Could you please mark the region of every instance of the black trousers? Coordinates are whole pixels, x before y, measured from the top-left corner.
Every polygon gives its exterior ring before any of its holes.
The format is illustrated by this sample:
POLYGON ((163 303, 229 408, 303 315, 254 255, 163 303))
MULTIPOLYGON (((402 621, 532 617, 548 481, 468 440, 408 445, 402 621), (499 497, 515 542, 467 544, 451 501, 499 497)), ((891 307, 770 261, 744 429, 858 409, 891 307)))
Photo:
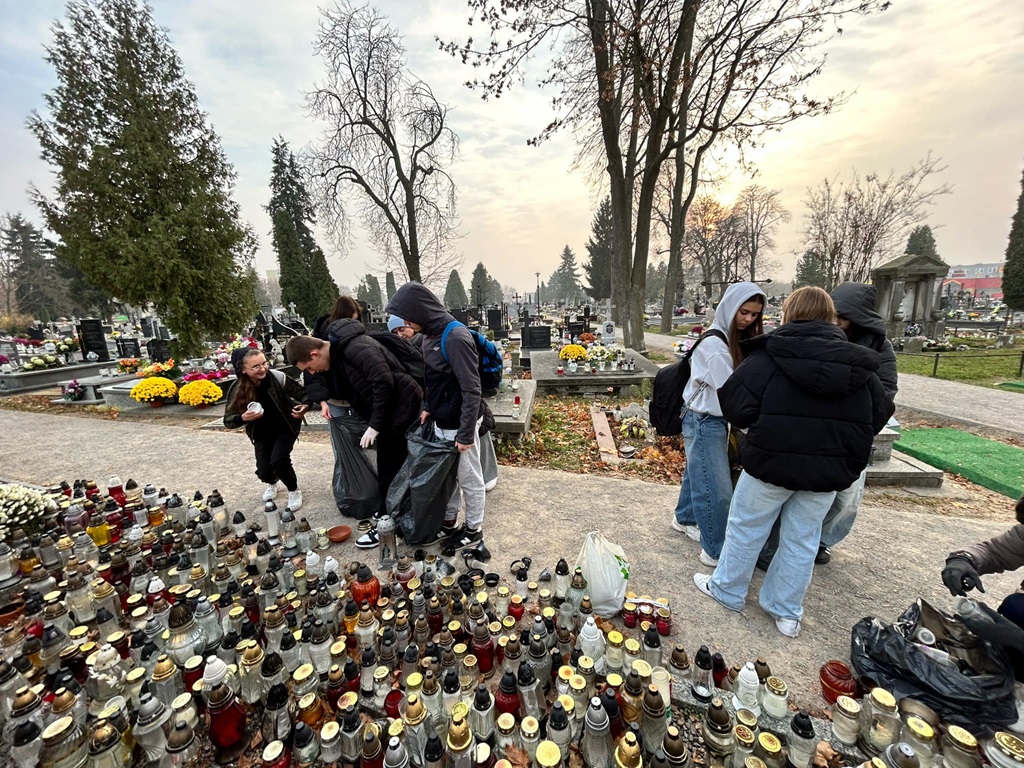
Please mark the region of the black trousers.
MULTIPOLYGON (((1024 627, 1024 594, 1014 593, 1005 598, 997 610, 1002 615, 1019 626, 1024 627)), ((1013 665, 1016 679, 1024 683, 1024 649, 1006 648, 1007 653, 1013 665)))
POLYGON ((291 452, 297 438, 291 431, 285 431, 272 437, 268 436, 257 438, 254 443, 257 468, 256 475, 263 482, 271 484, 281 481, 290 492, 298 489, 297 478, 291 460, 291 452))
POLYGON ((405 431, 398 432, 381 432, 376 439, 377 459, 377 476, 381 499, 381 508, 384 512, 387 494, 391 485, 402 466, 407 456, 407 441, 405 431))

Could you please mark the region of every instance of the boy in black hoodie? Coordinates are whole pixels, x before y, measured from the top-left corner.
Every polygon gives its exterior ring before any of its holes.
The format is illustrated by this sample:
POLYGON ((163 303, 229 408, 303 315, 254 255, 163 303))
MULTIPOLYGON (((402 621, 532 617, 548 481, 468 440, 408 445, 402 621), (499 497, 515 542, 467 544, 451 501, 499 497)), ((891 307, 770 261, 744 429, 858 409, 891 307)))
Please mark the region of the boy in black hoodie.
POLYGON ((422 337, 425 385, 424 404, 420 422, 433 418, 436 436, 454 441, 460 453, 458 468, 458 487, 449 502, 442 532, 445 547, 475 546, 482 542, 485 499, 485 486, 480 460, 480 443, 478 435, 486 408, 481 396, 478 355, 474 341, 468 329, 459 323, 452 326, 445 339, 443 352, 441 342, 446 328, 455 321, 438 298, 419 282, 409 282, 398 289, 385 308, 388 313, 401 318, 422 337), (465 525, 456 527, 459 509, 465 502, 465 525))

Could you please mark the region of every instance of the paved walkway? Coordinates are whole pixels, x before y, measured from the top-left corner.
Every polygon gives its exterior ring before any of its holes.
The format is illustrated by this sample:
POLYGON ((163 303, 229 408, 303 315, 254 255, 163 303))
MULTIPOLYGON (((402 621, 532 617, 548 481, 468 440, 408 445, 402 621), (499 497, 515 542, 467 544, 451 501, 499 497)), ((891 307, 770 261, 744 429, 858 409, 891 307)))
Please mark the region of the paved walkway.
MULTIPOLYGON (((764 654, 803 702, 819 706, 817 677, 820 664, 831 658, 848 659, 851 626, 864 616, 875 615, 891 620, 920 595, 945 610, 954 604, 938 578, 947 552, 1000 533, 1013 521, 1008 508, 1005 522, 930 516, 887 501, 866 501, 853 534, 835 553, 832 564, 818 568, 806 600, 803 630, 798 640, 785 640, 756 603, 762 574, 756 572, 744 614, 725 611, 693 588, 692 575, 698 569, 699 546, 668 528, 679 490, 672 486, 544 470, 502 467, 497 487, 487 497, 486 533, 494 570, 508 578, 508 564, 523 555, 533 556, 532 577, 564 555, 572 567, 587 531, 600 530, 626 550, 631 566, 630 588, 641 594, 663 595, 671 601, 675 614, 673 642, 683 643, 692 656, 703 642, 722 652, 729 664, 764 654)), ((215 432, 134 421, 111 421, 0 410, 0 477, 48 485, 63 479, 94 478, 102 482, 112 474, 186 494, 219 488, 231 511, 239 509, 259 520, 261 486, 253 475, 253 447, 242 433, 215 432)), ((331 447, 324 441, 300 440, 292 454, 306 503, 301 513, 317 528, 343 522, 335 511, 330 491, 331 447)), ((985 576, 988 600, 996 601, 1016 588, 1020 575, 985 576)), ((356 550, 351 541, 331 548, 341 563, 360 558, 375 564, 377 552, 356 550)))
POLYGON ((922 414, 995 430, 1024 438, 1024 394, 912 374, 900 374, 896 405, 912 409, 922 414))

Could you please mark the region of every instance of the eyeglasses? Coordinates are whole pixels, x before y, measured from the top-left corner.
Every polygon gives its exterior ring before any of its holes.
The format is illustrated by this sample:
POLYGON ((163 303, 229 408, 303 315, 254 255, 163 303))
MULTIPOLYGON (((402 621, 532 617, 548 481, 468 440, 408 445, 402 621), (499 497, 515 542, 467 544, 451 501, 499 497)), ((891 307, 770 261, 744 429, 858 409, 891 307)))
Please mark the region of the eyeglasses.
POLYGON ((268 369, 270 365, 269 361, 264 361, 263 363, 247 368, 248 372, 257 372, 264 369, 268 369))

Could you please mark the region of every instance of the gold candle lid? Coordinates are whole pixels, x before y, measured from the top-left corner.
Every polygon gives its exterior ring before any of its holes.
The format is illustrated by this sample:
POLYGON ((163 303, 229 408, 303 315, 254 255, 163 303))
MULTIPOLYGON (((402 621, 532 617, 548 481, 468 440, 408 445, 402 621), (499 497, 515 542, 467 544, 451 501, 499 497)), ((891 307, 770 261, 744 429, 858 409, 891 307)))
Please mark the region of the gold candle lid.
POLYGON ((753 731, 757 731, 758 720, 757 716, 749 709, 742 708, 736 711, 736 718, 738 723, 753 731))
POLYGON ((296 683, 302 684, 311 677, 314 672, 314 668, 312 664, 307 664, 300 665, 293 674, 293 681, 296 683))
MULTIPOLYGON (((873 702, 882 708, 889 711, 895 711, 896 707, 896 700, 892 693, 885 689, 876 686, 871 692, 870 696, 873 702)), ((771 679, 769 677, 769 685, 771 679)))
POLYGON ((758 735, 758 743, 767 755, 774 758, 780 754, 782 749, 780 740, 772 734, 767 732, 763 732, 758 735))
POLYGON ((506 734, 511 733, 515 727, 515 719, 513 715, 509 713, 503 713, 497 717, 497 726, 500 731, 506 734))
POLYGON ((557 697, 557 701, 561 703, 568 717, 572 717, 575 707, 575 700, 570 696, 566 694, 562 694, 557 697))
MULTIPOLYGON (((774 676, 767 677, 767 679, 765 684, 768 690, 777 695, 781 696, 787 694, 788 688, 785 682, 781 678, 774 676)), ((893 707, 895 707, 895 701, 893 701, 893 707)))
POLYGON ((521 723, 522 734, 528 738, 535 738, 539 732, 539 723, 537 719, 531 716, 526 716, 521 723))
POLYGON ((997 747, 1016 762, 1024 762, 1024 741, 1012 734, 1004 731, 995 732, 993 739, 997 747))
POLYGON ((626 653, 637 657, 640 653, 641 647, 639 641, 633 638, 625 639, 624 645, 626 653))
POLYGON ((976 750, 978 746, 976 738, 967 730, 959 726, 952 725, 948 728, 947 732, 954 745, 963 749, 971 751, 976 750))
POLYGON ((839 696, 836 701, 836 707, 846 715, 850 717, 858 717, 861 711, 861 704, 849 696, 839 696))
POLYGON ((540 768, 557 768, 561 761, 561 753, 559 747, 553 742, 549 740, 543 740, 538 745, 536 751, 536 760, 540 768))
POLYGON ((929 724, 919 717, 911 716, 906 719, 906 725, 917 738, 923 741, 930 741, 934 739, 934 730, 929 724))

